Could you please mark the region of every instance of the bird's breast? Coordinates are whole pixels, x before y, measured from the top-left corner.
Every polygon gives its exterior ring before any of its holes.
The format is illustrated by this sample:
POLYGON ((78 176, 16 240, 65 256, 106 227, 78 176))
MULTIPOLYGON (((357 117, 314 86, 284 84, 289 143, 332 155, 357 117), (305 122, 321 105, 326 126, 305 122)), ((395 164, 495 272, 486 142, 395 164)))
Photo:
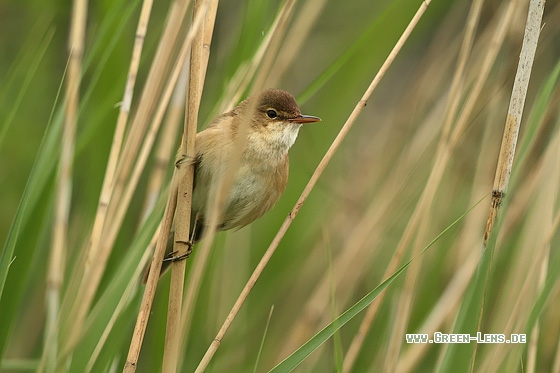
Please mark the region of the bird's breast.
POLYGON ((278 200, 284 191, 287 183, 288 175, 288 158, 287 155, 275 163, 265 166, 252 162, 242 161, 235 175, 233 184, 230 190, 223 216, 223 229, 228 229, 245 226, 266 213, 278 200))

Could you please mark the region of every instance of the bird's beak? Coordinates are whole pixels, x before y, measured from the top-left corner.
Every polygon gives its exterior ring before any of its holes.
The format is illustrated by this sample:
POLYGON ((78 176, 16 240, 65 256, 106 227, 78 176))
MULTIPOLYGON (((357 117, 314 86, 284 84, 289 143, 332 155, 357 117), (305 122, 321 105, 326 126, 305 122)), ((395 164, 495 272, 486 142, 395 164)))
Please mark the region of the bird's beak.
POLYGON ((294 118, 290 118, 289 121, 292 122, 301 124, 317 122, 319 122, 322 120, 318 117, 306 115, 300 115, 294 118))

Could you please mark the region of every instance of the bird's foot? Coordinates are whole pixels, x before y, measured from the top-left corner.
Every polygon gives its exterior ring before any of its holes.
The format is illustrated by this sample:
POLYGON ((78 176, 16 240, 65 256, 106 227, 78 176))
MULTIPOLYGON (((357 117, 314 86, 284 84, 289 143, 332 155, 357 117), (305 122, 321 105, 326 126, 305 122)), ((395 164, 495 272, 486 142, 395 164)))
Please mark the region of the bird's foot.
POLYGON ((185 154, 179 154, 177 158, 175 163, 175 167, 178 168, 180 168, 182 164, 188 164, 186 165, 193 164, 194 164, 196 160, 196 157, 189 156, 185 154))
POLYGON ((188 246, 187 250, 184 254, 176 256, 177 252, 179 251, 174 251, 168 254, 166 258, 163 259, 163 262, 174 262, 182 260, 185 260, 191 256, 193 245, 191 241, 175 241, 180 243, 185 244, 188 246))

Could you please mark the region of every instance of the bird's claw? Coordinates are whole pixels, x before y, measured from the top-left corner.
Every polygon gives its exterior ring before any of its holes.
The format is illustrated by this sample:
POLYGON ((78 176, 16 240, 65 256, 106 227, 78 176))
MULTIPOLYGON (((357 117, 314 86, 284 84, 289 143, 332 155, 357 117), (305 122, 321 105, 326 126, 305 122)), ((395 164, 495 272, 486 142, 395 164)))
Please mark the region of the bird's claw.
POLYGON ((195 157, 189 156, 186 154, 180 154, 182 155, 178 155, 178 156, 175 163, 175 167, 178 168, 183 164, 186 163, 194 163, 195 159, 195 157))
POLYGON ((184 260, 189 258, 192 252, 192 249, 193 245, 191 241, 176 241, 187 245, 188 246, 187 251, 183 254, 178 256, 174 256, 178 253, 178 251, 174 251, 168 254, 167 257, 163 259, 163 262, 174 262, 184 260))

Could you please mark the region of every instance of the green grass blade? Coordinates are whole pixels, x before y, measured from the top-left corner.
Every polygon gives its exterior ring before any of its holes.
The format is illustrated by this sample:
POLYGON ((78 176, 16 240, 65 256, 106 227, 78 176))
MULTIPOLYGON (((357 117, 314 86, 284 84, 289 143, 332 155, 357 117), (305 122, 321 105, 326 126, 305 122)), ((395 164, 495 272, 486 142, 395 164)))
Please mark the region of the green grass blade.
MULTIPOLYGON (((403 265, 388 278, 328 325, 284 360, 271 370, 270 373, 283 373, 292 371, 295 368, 338 331, 343 326, 371 304, 383 290, 384 290, 397 278, 401 275, 414 259, 413 257, 403 265)), ((427 250, 471 211, 487 197, 486 195, 467 211, 453 222, 439 234, 421 251, 420 256, 427 250)))
MULTIPOLYGON (((32 168, 0 257, 0 312, 3 316, 0 320, 0 357, 2 357, 13 325, 12 321, 16 314, 23 292, 24 285, 30 280, 27 275, 37 248, 35 242, 45 230, 49 222, 43 222, 38 211, 49 210, 51 194, 44 195, 50 184, 56 161, 60 153, 60 137, 62 129, 62 110, 55 111, 61 94, 65 71, 58 88, 52 110, 32 168), (3 297, 11 265, 17 259, 18 271, 11 277, 10 295, 7 299, 3 297), (22 240, 24 244, 20 244, 17 251, 19 259, 14 256, 21 232, 26 232, 22 240)), ((45 251, 40 255, 46 255, 45 251)))
MULTIPOLYGON (((20 201, 18 209, 7 237, 0 259, 0 315, 0 356, 3 355, 5 344, 12 326, 11 320, 15 315, 23 292, 16 290, 22 288, 22 284, 27 284, 27 272, 35 255, 35 244, 31 245, 33 238, 39 236, 44 222, 37 215, 37 211, 48 205, 48 196, 45 196, 45 191, 52 180, 55 162, 59 154, 60 135, 62 121, 57 118, 46 130, 32 170, 20 201), (18 270, 9 277, 9 272, 14 260, 18 261, 18 270), (5 293, 6 287, 10 287, 10 297, 6 300, 5 293), (26 233, 22 240, 23 244, 19 244, 22 232, 26 233), (17 247, 17 257, 13 256, 17 247)), ((44 249, 42 255, 47 255, 44 249)))
POLYGON ((58 158, 59 144, 62 123, 61 118, 57 118, 52 126, 49 125, 45 131, 35 162, 22 196, 16 215, 14 219, 0 257, 0 300, 2 296, 10 263, 13 259, 13 255, 18 239, 20 231, 30 217, 29 211, 33 209, 39 201, 42 193, 52 173, 55 164, 54 160, 58 158))
MULTIPOLYGON (((483 310, 486 293, 492 273, 492 262, 495 243, 495 239, 491 239, 486 250, 482 251, 477 270, 475 275, 466 291, 456 324, 453 330, 454 334, 465 334, 476 335, 478 329, 480 317, 483 310)), ((470 344, 449 344, 445 355, 441 365, 438 370, 440 372, 447 372, 451 371, 460 372, 470 372, 473 363, 472 359, 477 347, 476 343, 470 344)))
POLYGON ((380 293, 384 290, 410 265, 411 261, 408 261, 393 274, 336 319, 324 328, 307 342, 299 348, 292 354, 271 370, 270 373, 290 372, 302 362, 339 330, 343 326, 371 304, 380 293))
MULTIPOLYGON (((56 105, 61 96, 64 79, 64 75, 60 82, 51 114, 48 122, 24 191, 0 256, 0 312, 3 316, 0 321, 0 356, 2 356, 13 325, 13 319, 19 306, 23 291, 18 291, 30 280, 26 275, 36 255, 38 238, 44 230, 50 227, 50 221, 44 221, 38 212, 43 211, 52 195, 48 192, 60 152, 60 138, 63 120, 63 107, 56 105), (14 260, 18 261, 18 273, 9 275, 11 265, 14 260), (9 299, 4 299, 5 287, 9 288, 9 299), (22 241, 22 232, 26 235, 22 241)), ((109 52, 117 46, 115 41, 124 31, 123 27, 119 26, 117 33, 111 33, 108 26, 103 26, 104 33, 110 37, 109 49, 100 39, 93 45, 106 46, 102 49, 105 62, 109 52)), ((93 77, 98 80, 102 65, 96 64, 93 77)), ((84 144, 83 138, 93 126, 88 126, 88 130, 78 135, 78 142, 84 144)), ((83 97, 90 97, 93 85, 89 84, 83 97)), ((47 255, 48 244, 42 246, 42 252, 38 255, 47 255)), ((39 56, 46 52, 49 43, 44 43, 44 49, 39 50, 39 56)), ((120 25, 118 17, 115 15, 113 20, 116 25, 120 25)), ((125 12, 126 17, 131 17, 132 9, 125 12)), ((81 102, 80 111, 84 108, 85 102, 81 102)), ((41 59, 36 57, 36 64, 40 64, 41 59)), ((85 65, 93 63, 91 59, 85 65)))
POLYGON ((113 351, 129 343, 129 332, 134 323, 143 288, 140 284, 140 276, 134 276, 140 260, 152 237, 161 219, 165 205, 167 193, 162 193, 153 210, 143 225, 139 229, 130 247, 126 247, 126 255, 118 262, 118 266, 108 275, 107 284, 93 308, 83 328, 84 338, 75 350, 70 371, 86 371, 86 364, 91 363, 94 367, 93 371, 98 371, 99 367, 110 365, 115 353, 107 353, 108 348, 113 351), (109 338, 102 340, 106 328, 115 316, 118 320, 109 331, 109 338), (91 361, 93 352, 98 346, 102 347, 99 355, 91 361), (122 308, 120 314, 114 314, 123 300, 128 304, 122 308), (127 298, 123 298, 129 291, 133 288, 132 293, 127 298))
MULTIPOLYGON (((43 60, 45 53, 50 45, 55 31, 51 28, 47 32, 37 49, 35 49, 29 65, 26 70, 24 81, 21 84, 17 96, 14 101, 11 102, 10 107, 10 111, 5 121, 3 121, 0 131, 0 148, 1 148, 7 133, 11 126, 23 100, 23 98, 35 76, 38 68, 43 60)), ((19 61, 17 61, 18 65, 23 64, 19 61)))
MULTIPOLYGON (((335 283, 332 253, 331 246, 327 244, 328 257, 329 269, 330 291, 331 307, 332 317, 336 319, 336 316, 339 312, 336 302, 336 287, 335 283)), ((336 373, 339 373, 343 371, 343 350, 341 336, 339 331, 337 330, 333 337, 334 363, 336 373)))
POLYGON ((274 310, 274 305, 273 305, 270 310, 270 311, 265 328, 261 342, 255 363, 253 373, 256 373, 262 352, 263 348, 266 338, 272 315, 274 310))
MULTIPOLYGON (((484 311, 485 298, 488 285, 491 280, 493 270, 492 265, 493 253, 496 239, 491 237, 487 247, 481 254, 477 271, 467 290, 454 328, 453 333, 475 335, 478 330, 481 315, 484 311)), ((512 177, 512 184, 515 184, 516 175, 515 171, 521 168, 536 140, 539 126, 549 106, 560 77, 560 63, 558 63, 540 89, 531 111, 527 125, 527 132, 521 145, 519 153, 516 157, 516 163, 512 177)), ((445 354, 439 372, 446 372, 452 369, 460 369, 466 373, 474 366, 473 357, 476 353, 477 344, 472 344, 450 344, 445 354)), ((499 231, 500 218, 498 215, 495 231, 499 231)), ((502 210, 508 207, 503 205, 502 210)), ((497 236, 496 232, 493 237, 497 236)))
POLYGON ((525 328, 525 332, 528 341, 530 340, 532 331, 545 306, 547 301, 550 300, 550 297, 553 293, 554 288, 558 283, 560 279, 560 255, 557 254, 554 258, 549 267, 548 271, 548 275, 544 286, 537 300, 534 305, 530 315, 528 319, 527 324, 525 328))

